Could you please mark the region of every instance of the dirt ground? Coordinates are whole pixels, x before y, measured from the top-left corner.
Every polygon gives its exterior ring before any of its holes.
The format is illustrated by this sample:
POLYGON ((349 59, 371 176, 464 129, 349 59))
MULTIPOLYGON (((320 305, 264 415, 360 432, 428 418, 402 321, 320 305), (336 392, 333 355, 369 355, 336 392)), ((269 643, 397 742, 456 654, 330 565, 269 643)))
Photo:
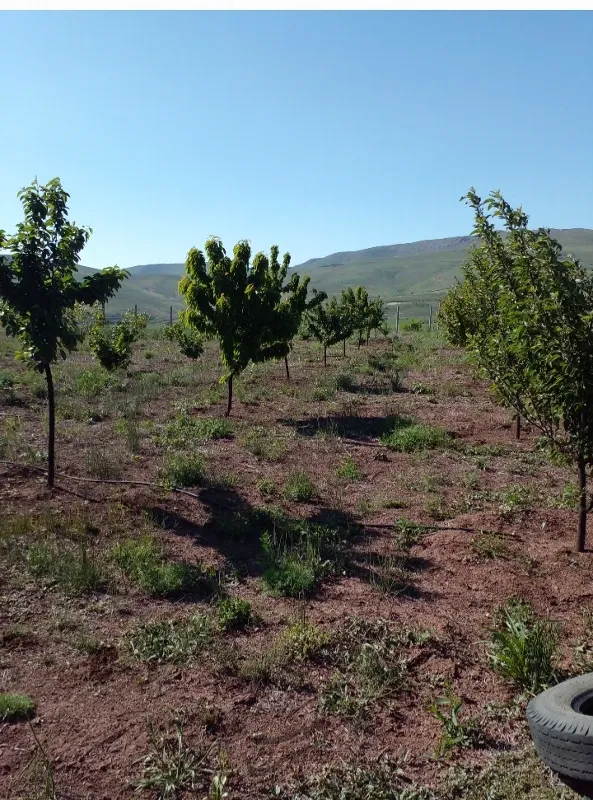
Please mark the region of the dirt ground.
MULTIPOLYGON (((228 798, 292 797, 290 787, 322 773, 326 765, 369 764, 387 756, 399 762, 403 782, 430 787, 437 798, 451 768, 479 773, 506 753, 523 753, 531 746, 523 714, 527 698, 492 669, 488 659, 489 633, 497 607, 513 596, 530 602, 536 614, 560 623, 560 667, 567 674, 583 671, 593 607, 592 553, 575 554, 574 469, 554 464, 538 444, 538 432, 526 426, 517 442, 511 412, 495 404, 463 355, 446 347, 437 335, 401 336, 395 360, 384 359, 394 348, 387 338, 331 352, 326 370, 319 347, 300 342, 291 357, 291 381, 286 381, 282 362, 252 367, 239 380, 229 428, 222 437, 167 441, 167 432, 180 413, 190 419, 221 419, 226 401, 215 347, 194 365, 157 335, 139 344, 130 370, 107 380, 86 352, 76 354, 57 367, 57 486, 49 492, 43 472, 47 412, 41 379, 13 360, 13 342, 0 340, 0 458, 28 466, 0 465, 0 691, 26 694, 36 702, 33 720, 0 723, 0 798, 54 797, 101 800, 132 798, 151 746, 149 722, 163 730, 184 719, 184 742, 208 757, 203 790, 178 796, 212 797, 211 775, 227 775, 228 798), (195 610, 215 619, 215 595, 159 597, 143 589, 108 560, 118 541, 150 535, 170 561, 210 567, 222 593, 249 601, 258 618, 243 630, 215 633, 208 648, 186 661, 142 662, 126 646, 127 635, 154 619, 187 619, 195 610), (426 641, 400 645, 406 675, 400 686, 349 714, 321 702, 340 667, 326 652, 353 619, 386 620, 392 630, 427 634, 426 641), (325 573, 308 596, 292 598, 273 593, 264 581, 265 561, 254 509, 282 509, 290 518, 307 519, 338 529, 343 539, 339 569, 325 573), (33 569, 36 543, 51 541, 66 549, 80 535, 110 576, 106 585, 89 591, 69 588, 50 570, 33 569), (479 745, 456 747, 438 759, 434 755, 442 727, 430 705, 449 691, 462 700, 461 720, 476 719, 481 735, 479 745), (380 438, 397 414, 449 433, 447 444, 403 453, 388 448, 380 438), (178 452, 203 455, 206 478, 184 495, 158 485, 168 456, 178 452), (327 636, 317 655, 288 663, 277 657, 277 643, 302 619, 327 636), (399 588, 389 580, 401 545, 396 533, 408 524, 422 526, 405 561, 409 585, 399 588), (285 489, 291 476, 306 473, 311 489, 300 502, 285 489), (145 482, 152 484, 82 482, 62 475, 145 482)), ((544 774, 547 797, 568 797, 544 774)), ((140 796, 160 796, 148 788, 140 796)))

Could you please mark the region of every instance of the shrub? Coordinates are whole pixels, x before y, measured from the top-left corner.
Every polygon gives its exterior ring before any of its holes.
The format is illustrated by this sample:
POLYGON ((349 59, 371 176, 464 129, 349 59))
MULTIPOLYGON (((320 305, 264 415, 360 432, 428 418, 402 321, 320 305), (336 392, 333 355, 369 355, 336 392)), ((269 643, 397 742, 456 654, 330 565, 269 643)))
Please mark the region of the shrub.
POLYGON ((176 454, 168 458, 161 473, 161 477, 165 485, 170 488, 198 486, 204 484, 205 480, 205 465, 203 456, 199 454, 190 455, 176 454))
POLYGON ((34 714, 36 706, 33 700, 29 696, 10 693, 0 693, 0 721, 5 722, 11 722, 29 719, 34 714))
POLYGON ((218 624, 220 629, 224 631, 239 630, 243 629, 255 621, 255 617, 250 602, 237 598, 226 598, 221 600, 218 606, 218 624))
POLYGON ((355 386, 353 379, 351 375, 347 373, 339 373, 335 378, 335 388, 340 391, 345 391, 349 392, 354 390, 355 386))
POLYGON ((430 449, 445 447, 450 443, 450 437, 448 433, 440 428, 436 428, 418 423, 414 419, 407 417, 395 416, 393 431, 383 435, 379 441, 393 451, 408 453, 430 449))
POLYGON ((191 661, 208 647, 212 640, 212 626, 208 618, 201 614, 197 613, 186 619, 174 620, 158 620, 142 623, 124 636, 124 643, 134 657, 140 661, 159 664, 168 662, 179 664, 185 664, 191 661))
POLYGON ((291 500, 297 502, 309 502, 314 499, 317 493, 316 489, 310 477, 306 471, 302 470, 292 470, 289 474, 284 489, 284 495, 287 500, 291 500))
POLYGON ((148 315, 143 313, 137 314, 132 311, 126 311, 121 317, 119 321, 113 325, 105 324, 101 312, 97 314, 96 320, 89 334, 89 346, 94 356, 105 369, 109 371, 127 367, 131 361, 133 343, 137 341, 148 322, 148 315))
POLYGON ((171 326, 168 326, 165 330, 165 337, 177 343, 181 352, 187 357, 191 359, 197 359, 203 354, 204 346, 204 341, 202 335, 194 328, 184 325, 182 322, 178 321, 171 326))
POLYGON ((418 332, 422 330, 423 324, 421 320, 417 319, 411 319, 401 323, 400 326, 400 330, 407 332, 418 332))
POLYGON ((503 677, 521 688, 536 694, 547 686, 556 682, 557 674, 555 663, 557 657, 558 639, 558 626, 548 620, 536 619, 531 606, 523 601, 511 600, 499 610, 495 626, 491 632, 491 640, 489 648, 489 657, 492 667, 503 677))

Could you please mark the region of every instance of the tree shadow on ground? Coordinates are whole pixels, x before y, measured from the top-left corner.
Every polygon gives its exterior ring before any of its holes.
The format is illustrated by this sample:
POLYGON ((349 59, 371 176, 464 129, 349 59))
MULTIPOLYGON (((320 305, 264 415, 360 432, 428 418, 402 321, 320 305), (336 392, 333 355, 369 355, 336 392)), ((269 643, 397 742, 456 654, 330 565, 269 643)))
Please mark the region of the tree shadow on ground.
POLYGON ((297 540, 303 530, 312 530, 316 525, 332 530, 333 534, 330 538, 345 565, 350 565, 352 548, 362 540, 368 541, 369 533, 353 516, 339 509, 324 507, 316 509, 314 514, 305 518, 290 517, 278 509, 270 507, 254 507, 234 490, 207 487, 200 492, 200 499, 210 515, 205 524, 198 524, 163 504, 143 507, 144 511, 154 523, 177 536, 185 538, 200 546, 210 547, 221 555, 232 571, 240 577, 260 576, 266 568, 266 558, 261 539, 264 533, 272 535, 277 533, 289 540, 293 537, 297 540))
POLYGON ((400 554, 382 553, 369 549, 353 551, 350 562, 350 572, 362 582, 368 584, 383 594, 411 599, 437 599, 436 593, 421 590, 418 584, 418 577, 420 573, 430 568, 432 564, 430 560, 420 556, 412 556, 404 553, 400 554))
POLYGON ((396 423, 396 417, 392 415, 381 417, 375 417, 351 415, 334 415, 334 416, 299 419, 280 419, 280 423, 294 428, 297 434, 304 437, 327 436, 335 436, 368 443, 391 431, 396 423))

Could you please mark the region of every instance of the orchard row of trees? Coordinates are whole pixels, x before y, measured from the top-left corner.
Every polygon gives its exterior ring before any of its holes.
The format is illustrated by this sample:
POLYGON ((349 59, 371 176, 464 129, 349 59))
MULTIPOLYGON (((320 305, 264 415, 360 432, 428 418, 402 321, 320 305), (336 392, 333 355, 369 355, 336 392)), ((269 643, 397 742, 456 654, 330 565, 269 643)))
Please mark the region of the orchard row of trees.
MULTIPOLYGON (((93 230, 68 221, 67 195, 57 177, 44 186, 35 181, 19 193, 25 216, 12 237, 0 230, 0 259, 0 323, 8 335, 19 339, 23 347, 17 355, 46 377, 49 419, 48 462, 48 485, 53 487, 55 471, 55 398, 52 365, 76 349, 86 336, 93 354, 108 371, 129 365, 133 344, 147 324, 148 316, 127 311, 116 325, 106 325, 101 308, 117 292, 128 273, 115 265, 78 281, 76 273, 81 253, 93 230)), ((290 255, 285 253, 280 263, 278 246, 272 246, 269 256, 259 252, 251 260, 251 249, 247 241, 237 243, 230 258, 218 237, 207 240, 204 253, 194 247, 189 251, 179 289, 187 304, 178 322, 166 331, 188 358, 200 358, 206 337, 218 340, 228 388, 227 417, 232 408, 233 380, 251 363, 284 358, 287 380, 290 376, 288 358, 299 330, 304 336, 314 336, 323 344, 325 364, 327 347, 357 334, 359 347, 374 329, 385 329, 385 311, 382 301, 371 301, 364 287, 344 290, 341 298, 328 301, 325 292, 308 293, 310 278, 293 274, 288 278, 290 255)))
POLYGON ((440 321, 451 344, 469 349, 481 371, 492 383, 496 398, 540 430, 551 449, 576 463, 578 474, 579 503, 577 551, 585 549, 587 514, 593 504, 588 498, 587 481, 593 466, 593 276, 571 257, 562 257, 561 245, 551 237, 548 229, 528 230, 528 217, 521 208, 513 210, 498 191, 483 201, 472 188, 464 198, 475 213, 474 235, 480 240, 463 268, 463 280, 451 289, 441 305, 440 321), (506 232, 495 229, 495 220, 502 222, 506 232))

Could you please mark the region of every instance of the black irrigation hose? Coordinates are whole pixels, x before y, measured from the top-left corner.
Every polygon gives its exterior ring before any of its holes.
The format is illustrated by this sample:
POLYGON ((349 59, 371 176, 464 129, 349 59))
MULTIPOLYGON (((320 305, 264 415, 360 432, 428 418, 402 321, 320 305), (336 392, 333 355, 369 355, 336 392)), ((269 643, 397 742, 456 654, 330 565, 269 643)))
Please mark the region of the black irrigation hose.
MULTIPOLYGON (((54 476, 76 481, 94 483, 124 485, 140 485, 160 489, 168 489, 165 486, 145 481, 104 479, 96 479, 78 476, 72 476, 64 473, 56 472, 54 476)), ((455 531, 471 533, 493 533, 489 531, 479 531, 474 528, 429 526, 431 530, 424 533, 423 536, 432 535, 442 531, 455 531)), ((21 469, 32 470, 47 474, 47 469, 35 466, 4 460, 0 460, 0 464, 16 467, 21 469)), ((190 491, 176 487, 171 487, 170 491, 188 496, 201 501, 200 495, 190 491)), ((365 524, 364 528, 386 529, 393 530, 393 524, 365 524)), ((505 534, 497 534, 503 536, 509 536, 505 534)))
MULTIPOLYGON (((63 473, 55 472, 56 477, 60 477, 69 480, 92 483, 113 484, 141 485, 159 489, 168 489, 163 485, 145 481, 127 480, 105 479, 96 479, 78 476, 74 476, 63 473)), ((45 468, 4 460, 0 460, 0 464, 16 467, 22 469, 35 471, 47 474, 48 470, 45 468)), ((196 499, 200 499, 199 495, 190 491, 176 487, 171 487, 170 491, 186 495, 196 499)))

